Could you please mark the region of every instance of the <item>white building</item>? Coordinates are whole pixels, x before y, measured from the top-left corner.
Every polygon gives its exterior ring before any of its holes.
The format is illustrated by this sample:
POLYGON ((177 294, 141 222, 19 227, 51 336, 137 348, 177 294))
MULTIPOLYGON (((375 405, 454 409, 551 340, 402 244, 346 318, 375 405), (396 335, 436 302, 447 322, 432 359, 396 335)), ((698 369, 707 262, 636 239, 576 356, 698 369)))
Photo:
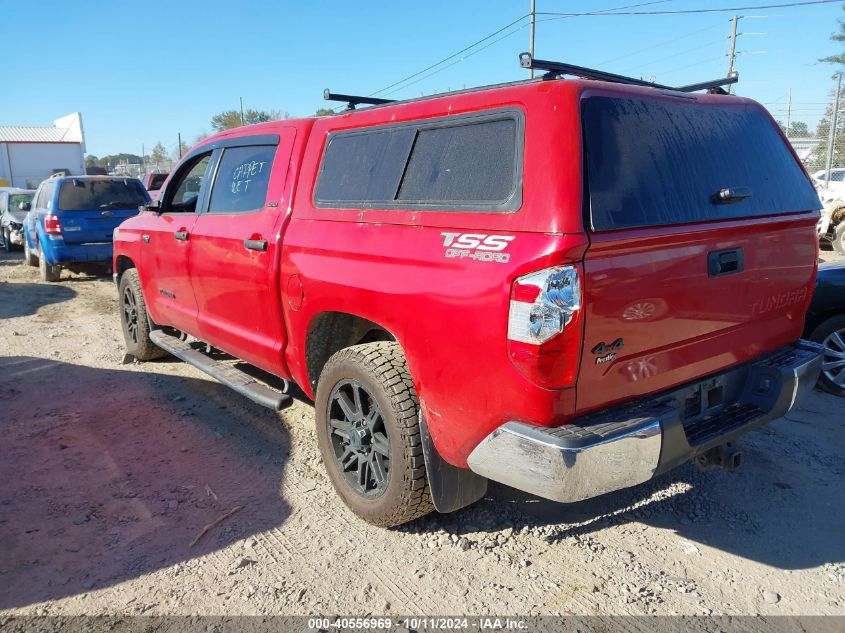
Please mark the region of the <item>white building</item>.
POLYGON ((69 175, 85 175, 84 155, 86 150, 81 115, 78 111, 55 120, 53 127, 0 126, 0 186, 10 186, 33 189, 44 179, 58 172, 65 172, 69 175))
POLYGON ((804 162, 808 161, 820 144, 820 139, 815 137, 801 137, 797 138, 791 138, 789 139, 796 153, 801 161, 804 162))

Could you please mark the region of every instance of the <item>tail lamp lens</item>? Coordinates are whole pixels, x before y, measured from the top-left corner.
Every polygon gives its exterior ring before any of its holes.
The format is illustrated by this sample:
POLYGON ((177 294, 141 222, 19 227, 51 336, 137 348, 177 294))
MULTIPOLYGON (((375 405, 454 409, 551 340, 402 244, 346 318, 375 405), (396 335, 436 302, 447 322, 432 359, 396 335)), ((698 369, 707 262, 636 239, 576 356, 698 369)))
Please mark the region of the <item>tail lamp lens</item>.
POLYGON ((45 233, 52 235, 59 235, 62 233, 62 229, 61 224, 57 216, 53 214, 48 214, 44 220, 44 227, 45 233))
POLYGON ((581 307, 581 294, 579 271, 573 266, 551 268, 519 278, 515 282, 511 298, 508 328, 508 339, 525 343, 542 344, 563 331, 572 321, 581 307))
POLYGON ((547 269, 518 278, 513 285, 510 302, 508 328, 509 350, 512 360, 522 373, 538 385, 549 388, 565 387, 574 384, 579 363, 581 343, 581 330, 580 326, 582 298, 580 272, 576 266, 561 266, 547 269))

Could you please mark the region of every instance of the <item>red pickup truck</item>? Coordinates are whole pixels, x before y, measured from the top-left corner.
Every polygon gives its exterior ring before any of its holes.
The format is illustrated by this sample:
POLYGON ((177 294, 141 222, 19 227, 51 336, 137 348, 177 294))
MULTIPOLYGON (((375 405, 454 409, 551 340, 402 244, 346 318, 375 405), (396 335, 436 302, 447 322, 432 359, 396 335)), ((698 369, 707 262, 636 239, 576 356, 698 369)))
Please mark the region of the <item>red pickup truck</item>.
POLYGON ((710 86, 710 92, 631 85, 635 82, 556 79, 553 72, 545 78, 380 105, 331 116, 265 123, 231 130, 202 141, 172 171, 157 202, 116 229, 114 265, 127 350, 142 361, 173 353, 262 405, 280 409, 291 403, 286 381, 294 381, 314 403, 322 459, 339 496, 361 518, 385 526, 401 524, 433 510, 450 512, 484 496, 488 478, 557 501, 573 502, 638 484, 692 459, 703 467, 738 467, 737 437, 785 414, 816 381, 821 364, 818 346, 799 340, 816 273, 819 197, 777 125, 760 105, 710 86))

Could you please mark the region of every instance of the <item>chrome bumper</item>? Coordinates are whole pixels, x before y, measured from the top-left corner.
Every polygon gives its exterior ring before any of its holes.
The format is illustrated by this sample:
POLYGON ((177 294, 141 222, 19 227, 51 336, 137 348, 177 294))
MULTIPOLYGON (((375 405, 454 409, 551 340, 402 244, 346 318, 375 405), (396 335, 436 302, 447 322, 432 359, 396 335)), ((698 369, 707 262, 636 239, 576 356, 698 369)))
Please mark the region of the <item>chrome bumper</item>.
POLYGON ((475 448, 468 458, 468 465, 473 472, 512 487, 559 502, 575 502, 642 483, 716 446, 723 444, 786 414, 816 383, 821 367, 821 346, 802 340, 750 363, 681 387, 647 400, 642 400, 583 418, 563 427, 546 428, 515 421, 508 422, 496 429, 475 448), (700 414, 685 419, 685 400, 717 388, 737 395, 731 401, 709 409, 703 407, 700 414))
POLYGON ((15 245, 22 246, 23 244, 23 229, 10 229, 10 239, 11 243, 15 245))

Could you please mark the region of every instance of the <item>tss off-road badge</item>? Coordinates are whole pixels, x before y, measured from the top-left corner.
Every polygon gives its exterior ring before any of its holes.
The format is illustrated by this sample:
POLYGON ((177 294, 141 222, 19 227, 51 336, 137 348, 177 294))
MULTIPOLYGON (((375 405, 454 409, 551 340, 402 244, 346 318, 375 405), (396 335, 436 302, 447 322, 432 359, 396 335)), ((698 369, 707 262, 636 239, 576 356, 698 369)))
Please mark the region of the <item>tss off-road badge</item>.
POLYGON ((503 252, 515 238, 515 236, 448 232, 440 232, 444 239, 443 245, 446 250, 444 255, 448 258, 473 259, 477 261, 507 263, 510 258, 510 253, 503 252))

